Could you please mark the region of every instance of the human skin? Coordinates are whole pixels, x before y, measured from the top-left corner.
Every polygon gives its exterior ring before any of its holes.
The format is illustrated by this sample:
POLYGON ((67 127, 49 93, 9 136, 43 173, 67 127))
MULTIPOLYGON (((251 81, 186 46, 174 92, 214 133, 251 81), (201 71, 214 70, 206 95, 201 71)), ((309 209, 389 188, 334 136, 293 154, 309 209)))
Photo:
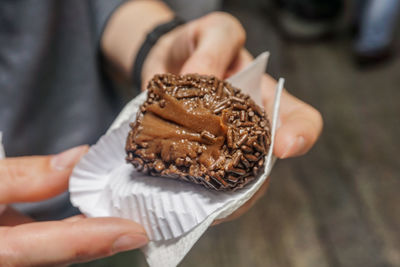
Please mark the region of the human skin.
MULTIPOLYGON (((77 216, 60 221, 44 222, 35 222, 29 218, 9 208, 0 217, 0 266, 37 266, 66 264, 91 260, 108 256, 121 251, 134 249, 145 245, 148 241, 143 228, 134 222, 118 218, 86 218, 82 215, 77 216)), ((225 78, 239 71, 252 61, 252 57, 244 47, 245 39, 245 32, 238 20, 227 13, 213 13, 178 27, 162 37, 151 50, 144 64, 142 72, 143 88, 147 81, 156 73, 193 73, 212 74, 220 78, 225 78)), ((87 146, 81 146, 57 155, 0 159, 0 203, 7 204, 43 200, 57 195, 67 190, 69 177, 74 166, 87 151, 87 146)), ((158 24, 168 21, 173 17, 173 12, 160 1, 150 0, 136 0, 124 4, 113 13, 105 29, 101 42, 101 48, 108 61, 124 75, 129 78, 136 54, 147 33, 158 24)), ((282 95, 280 115, 281 125, 276 134, 274 154, 280 158, 285 158, 303 155, 314 145, 322 129, 322 119, 320 113, 309 105, 284 91, 282 95)), ((268 111, 272 104, 276 81, 267 74, 262 79, 262 94, 264 106, 268 111)), ((243 207, 223 221, 235 218, 245 212, 268 188, 268 181, 243 207)))
MULTIPOLYGON (((178 74, 193 73, 212 74, 220 78, 227 78, 247 66, 254 59, 244 47, 246 33, 239 21, 229 14, 221 12, 215 12, 176 28, 162 37, 151 50, 144 64, 142 72, 142 90, 155 73, 164 73, 168 72, 178 74)), ((323 122, 321 115, 316 109, 284 90, 282 94, 279 119, 281 124, 276 133, 274 151, 275 156, 282 159, 291 157, 300 156, 308 152, 317 140, 322 130, 323 122)), ((130 75, 135 55, 131 48, 133 46, 138 47, 145 37, 132 35, 122 37, 128 20, 132 23, 141 23, 142 28, 152 29, 156 25, 172 18, 173 14, 159 1, 141 1, 142 6, 148 4, 147 8, 156 10, 161 13, 157 21, 150 22, 151 26, 147 26, 140 22, 142 17, 129 16, 134 12, 134 3, 126 4, 127 8, 116 12, 116 16, 112 18, 105 32, 102 45, 108 59, 124 73, 130 75), (117 42, 123 38, 126 38, 124 43, 117 42)), ((266 74, 262 78, 261 87, 264 106, 266 110, 271 110, 277 82, 270 75, 266 74)), ((236 218, 250 208, 268 187, 267 182, 254 197, 229 217, 216 223, 236 218)))
MULTIPOLYGON (((80 215, 59 221, 43 222, 35 222, 30 218, 18 213, 9 207, 0 217, 0 266, 52 266, 92 260, 96 258, 108 256, 118 252, 141 247, 147 243, 148 239, 143 228, 132 221, 119 218, 86 218, 80 215)), ((10 158, 0 160, 0 203, 8 204, 18 202, 40 201, 55 196, 67 190, 69 177, 74 166, 87 151, 88 146, 80 146, 57 155, 10 158)))

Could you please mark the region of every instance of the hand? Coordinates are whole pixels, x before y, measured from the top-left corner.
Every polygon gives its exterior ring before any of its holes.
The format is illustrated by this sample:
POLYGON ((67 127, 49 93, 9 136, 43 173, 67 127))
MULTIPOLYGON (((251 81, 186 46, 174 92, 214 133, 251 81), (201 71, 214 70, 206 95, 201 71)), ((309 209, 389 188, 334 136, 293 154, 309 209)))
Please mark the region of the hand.
MULTIPOLYGON (((35 222, 30 218, 19 213, 9 208, 0 217, 0 266, 51 266, 86 261, 111 255, 115 253, 140 247, 148 242, 145 232, 141 226, 131 221, 117 218, 85 218, 83 214, 60 221, 42 222, 35 222)), ((74 166, 87 151, 87 146, 80 146, 54 156, 41 156, 0 159, 0 203, 7 204, 18 202, 39 201, 55 196, 67 190, 69 177, 74 166)))
POLYGON ((233 73, 239 69, 240 65, 232 65, 234 59, 236 59, 244 44, 245 40, 245 32, 238 20, 226 13, 216 12, 178 27, 160 38, 147 57, 142 70, 143 90, 150 79, 157 73, 191 73, 212 74, 220 78, 224 78, 229 74, 233 73))
MULTIPOLYGON (((226 78, 241 70, 253 60, 252 56, 243 47, 245 40, 245 30, 235 18, 228 14, 217 12, 208 15, 179 27, 162 37, 151 51, 144 65, 143 72, 143 81, 147 82, 156 73, 191 73, 212 74, 220 78, 226 78)), ((280 119, 281 124, 276 134, 274 153, 278 158, 285 158, 303 155, 313 146, 321 133, 323 122, 320 113, 314 108, 290 94, 285 90, 281 96, 280 119)), ((275 91, 276 82, 270 75, 264 75, 262 79, 262 94, 265 110, 271 110, 275 91)), ((244 213, 267 190, 269 179, 249 201, 233 214, 224 220, 235 218, 244 213)))

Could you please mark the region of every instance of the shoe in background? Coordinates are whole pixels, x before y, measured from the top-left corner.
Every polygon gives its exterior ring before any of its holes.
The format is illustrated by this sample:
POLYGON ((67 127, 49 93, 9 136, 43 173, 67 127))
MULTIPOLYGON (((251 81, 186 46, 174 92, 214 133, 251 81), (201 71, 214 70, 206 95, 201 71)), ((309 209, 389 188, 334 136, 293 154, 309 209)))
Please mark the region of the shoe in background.
POLYGON ((356 61, 361 67, 366 66, 372 66, 379 63, 385 62, 393 56, 394 52, 392 46, 396 24, 400 9, 400 0, 359 0, 360 4, 359 8, 360 12, 359 29, 358 37, 355 43, 354 49, 354 53, 356 61))

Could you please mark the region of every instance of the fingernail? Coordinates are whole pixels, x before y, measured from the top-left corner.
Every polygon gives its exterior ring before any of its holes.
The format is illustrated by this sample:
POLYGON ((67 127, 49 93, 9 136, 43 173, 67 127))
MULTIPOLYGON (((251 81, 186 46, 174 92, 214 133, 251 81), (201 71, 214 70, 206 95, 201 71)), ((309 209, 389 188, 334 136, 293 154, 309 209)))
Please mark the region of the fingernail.
POLYGON ((113 246, 113 250, 115 253, 119 252, 126 251, 142 247, 148 243, 148 237, 144 235, 138 234, 136 235, 124 235, 120 237, 114 242, 113 246))
POLYGON ((305 145, 305 141, 304 137, 300 136, 299 136, 291 142, 288 146, 284 153, 282 154, 281 159, 284 159, 292 156, 296 156, 297 155, 303 151, 305 145))
POLYGON ((86 152, 87 150, 87 146, 80 146, 68 150, 54 156, 51 160, 51 165, 53 169, 61 171, 65 170, 70 169, 75 166, 75 165, 86 152))

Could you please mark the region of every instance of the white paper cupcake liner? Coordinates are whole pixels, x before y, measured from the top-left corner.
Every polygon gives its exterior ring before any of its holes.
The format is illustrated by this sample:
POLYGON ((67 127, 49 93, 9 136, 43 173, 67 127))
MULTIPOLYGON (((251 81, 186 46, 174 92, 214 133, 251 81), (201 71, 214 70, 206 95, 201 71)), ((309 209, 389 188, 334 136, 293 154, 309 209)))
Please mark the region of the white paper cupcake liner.
MULTIPOLYGON (((179 262, 213 220, 226 217, 250 199, 265 181, 269 174, 275 160, 272 154, 281 91, 283 86, 283 79, 279 84, 275 100, 274 111, 270 117, 271 121, 272 138, 270 149, 265 161, 264 170, 257 179, 243 188, 234 192, 222 192, 205 189, 201 186, 166 178, 154 177, 135 171, 132 165, 126 163, 125 142, 130 129, 129 123, 134 121, 139 108, 146 98, 146 92, 142 93, 126 105, 108 131, 89 151, 75 168, 70 180, 70 190, 72 203, 88 216, 94 217, 103 216, 114 216, 131 219, 144 227, 151 241, 148 247, 144 251, 151 266, 173 266, 179 262), (173 247, 180 249, 177 255, 167 255, 174 251, 173 247)), ((232 77, 228 81, 248 94, 261 106, 260 82, 265 69, 269 53, 263 53, 251 64, 241 72, 232 77)))
MULTIPOLYGON (((5 158, 5 154, 2 142, 2 133, 0 130, 0 160, 4 158, 5 158)), ((0 215, 5 211, 6 207, 6 205, 0 204, 0 215)))

